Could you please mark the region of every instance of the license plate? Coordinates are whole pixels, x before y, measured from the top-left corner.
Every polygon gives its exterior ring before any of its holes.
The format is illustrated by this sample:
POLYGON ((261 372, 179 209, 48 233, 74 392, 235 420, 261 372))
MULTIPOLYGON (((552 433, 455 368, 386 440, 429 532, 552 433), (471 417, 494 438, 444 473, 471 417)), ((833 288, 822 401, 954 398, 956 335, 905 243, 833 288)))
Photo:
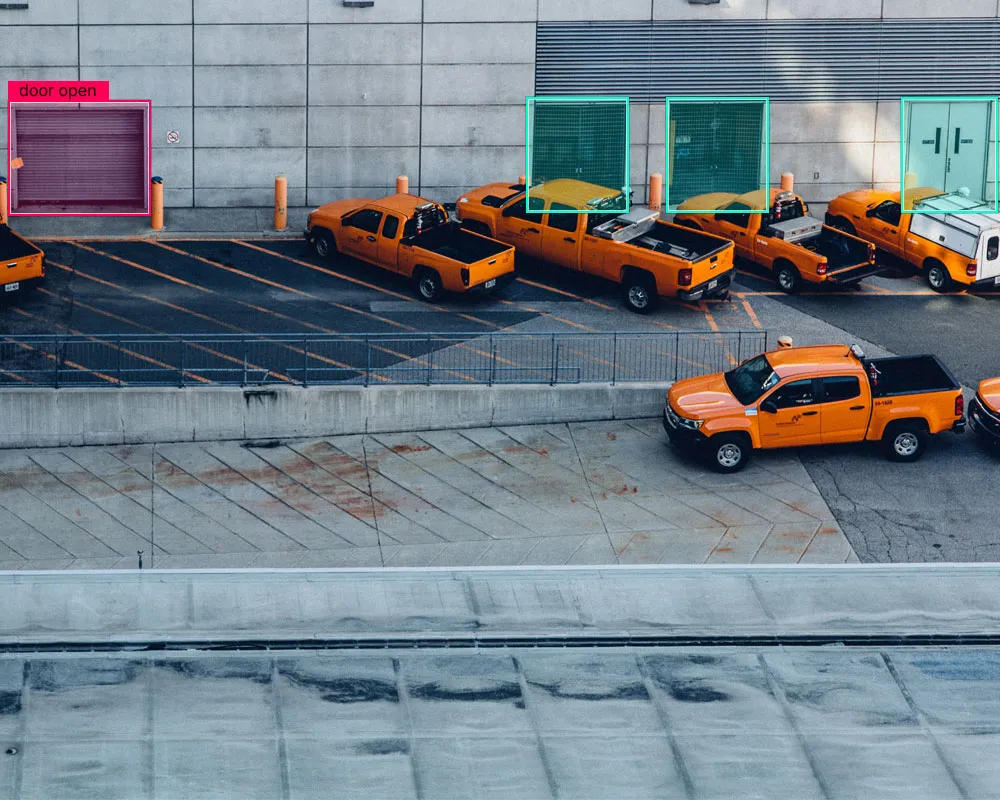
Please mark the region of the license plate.
POLYGON ((6 284, 4 287, 5 292, 11 292, 19 290, 19 282, 13 282, 15 283, 6 284))
POLYGON ((718 279, 714 279, 708 283, 707 289, 710 290, 714 288, 718 285, 718 279))
POLYGON ((1000 276, 996 276, 994 279, 994 285, 1000 285, 1000 276))
POLYGON ((496 284, 496 279, 492 279, 487 281, 484 283, 484 288, 489 289, 489 288, 493 288, 496 284))

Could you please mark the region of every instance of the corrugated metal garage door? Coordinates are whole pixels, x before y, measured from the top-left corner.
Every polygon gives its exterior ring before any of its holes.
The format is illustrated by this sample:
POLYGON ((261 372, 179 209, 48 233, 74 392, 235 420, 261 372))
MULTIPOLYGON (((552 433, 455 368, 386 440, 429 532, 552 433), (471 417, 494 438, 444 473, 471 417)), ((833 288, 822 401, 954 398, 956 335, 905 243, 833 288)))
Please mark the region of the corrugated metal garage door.
POLYGON ((97 108, 73 105, 63 108, 14 106, 12 125, 13 155, 22 159, 25 165, 16 172, 16 181, 12 186, 13 211, 20 213, 146 213, 147 181, 147 121, 145 107, 97 108))
POLYGON ((659 103, 671 95, 769 96, 774 100, 894 100, 906 95, 997 95, 1000 91, 1000 19, 938 19, 934 20, 672 21, 572 23, 539 23, 537 30, 536 95, 630 95, 634 102, 659 103))

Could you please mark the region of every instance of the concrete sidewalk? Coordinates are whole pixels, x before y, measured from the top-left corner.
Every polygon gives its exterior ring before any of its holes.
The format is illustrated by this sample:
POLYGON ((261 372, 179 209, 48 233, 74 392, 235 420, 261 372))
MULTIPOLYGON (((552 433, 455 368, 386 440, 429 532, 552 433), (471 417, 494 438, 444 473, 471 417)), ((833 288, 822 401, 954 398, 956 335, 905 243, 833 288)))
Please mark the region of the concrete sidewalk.
POLYGON ((737 476, 719 476, 680 456, 668 447, 658 419, 647 420, 351 436, 256 446, 234 442, 0 451, 0 569, 48 569, 136 568, 138 550, 143 550, 145 568, 272 567, 379 567, 541 565, 639 563, 838 563, 857 559, 826 504, 794 454, 762 454, 737 476))

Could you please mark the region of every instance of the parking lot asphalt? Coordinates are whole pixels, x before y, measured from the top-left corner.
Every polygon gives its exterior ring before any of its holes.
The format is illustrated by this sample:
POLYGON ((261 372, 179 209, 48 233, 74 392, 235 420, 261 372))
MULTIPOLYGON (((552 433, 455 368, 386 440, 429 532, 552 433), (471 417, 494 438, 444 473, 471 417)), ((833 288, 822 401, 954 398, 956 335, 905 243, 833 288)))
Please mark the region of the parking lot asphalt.
MULTIPOLYGON (((482 333, 501 330, 546 332, 718 330, 768 330, 771 336, 790 332, 798 344, 857 340, 874 354, 936 353, 970 389, 982 378, 1000 375, 1000 330, 995 323, 996 295, 936 295, 919 278, 901 269, 867 281, 859 291, 806 291, 796 296, 785 295, 751 265, 742 264, 731 302, 666 303, 646 318, 625 312, 613 285, 532 264, 519 264, 519 279, 496 297, 483 299, 449 298, 432 306, 417 300, 406 282, 348 259, 321 262, 301 240, 168 240, 65 240, 41 242, 51 262, 46 283, 32 296, 5 298, 0 334, 69 332, 90 334, 121 333, 355 332, 412 334, 433 331, 482 333)), ((862 560, 989 560, 1000 557, 1000 535, 989 522, 1000 517, 1000 501, 990 490, 998 465, 996 459, 977 448, 971 437, 939 436, 923 461, 913 465, 888 464, 867 448, 818 448, 800 452, 802 462, 830 505, 862 560)))

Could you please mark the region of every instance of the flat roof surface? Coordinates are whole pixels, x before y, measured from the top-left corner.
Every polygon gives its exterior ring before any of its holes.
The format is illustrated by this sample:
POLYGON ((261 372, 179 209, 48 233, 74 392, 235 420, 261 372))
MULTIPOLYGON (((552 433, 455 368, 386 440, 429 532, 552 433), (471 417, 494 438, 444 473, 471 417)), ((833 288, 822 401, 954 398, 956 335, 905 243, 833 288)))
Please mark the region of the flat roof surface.
POLYGON ((0 575, 0 796, 18 800, 62 798, 502 798, 821 797, 996 798, 1000 770, 1000 564, 493 569, 29 572, 0 575))

